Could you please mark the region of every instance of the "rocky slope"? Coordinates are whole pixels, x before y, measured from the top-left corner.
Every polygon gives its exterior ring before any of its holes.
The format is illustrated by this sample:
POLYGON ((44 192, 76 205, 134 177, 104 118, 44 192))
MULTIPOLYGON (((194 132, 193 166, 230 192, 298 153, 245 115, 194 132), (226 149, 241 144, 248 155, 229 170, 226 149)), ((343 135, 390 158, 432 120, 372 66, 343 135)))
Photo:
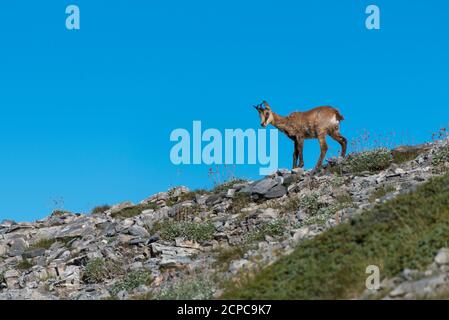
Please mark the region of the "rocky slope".
MULTIPOLYGON (((17 223, 5 219, 0 225, 0 299, 206 299, 220 297, 230 283, 253 274, 293 251, 300 244, 351 218, 364 213, 378 203, 388 201, 447 171, 449 159, 449 140, 444 140, 413 147, 403 147, 393 150, 379 149, 351 155, 345 159, 330 159, 327 168, 318 173, 300 170, 281 170, 259 181, 247 181, 233 180, 210 191, 199 190, 191 191, 183 186, 153 195, 137 204, 126 202, 115 205, 95 208, 91 214, 76 214, 58 210, 47 218, 31 223, 17 223)), ((432 284, 447 280, 447 251, 443 250, 435 264, 429 267, 429 271, 403 271, 406 276, 383 280, 382 295, 377 291, 375 297, 418 297, 419 293, 407 295, 421 278, 432 277, 432 284)), ((360 298, 373 298, 373 294, 368 292, 360 298)))

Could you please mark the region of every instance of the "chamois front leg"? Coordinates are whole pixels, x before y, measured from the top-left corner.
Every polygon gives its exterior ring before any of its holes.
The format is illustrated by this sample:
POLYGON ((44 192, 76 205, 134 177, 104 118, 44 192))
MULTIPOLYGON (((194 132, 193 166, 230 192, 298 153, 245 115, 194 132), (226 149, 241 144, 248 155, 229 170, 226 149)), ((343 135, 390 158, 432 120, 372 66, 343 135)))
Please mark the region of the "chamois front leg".
POLYGON ((293 168, 294 170, 297 166, 298 154, 297 142, 295 139, 294 144, 293 161, 292 169, 293 168))
POLYGON ((298 154, 299 160, 299 166, 301 169, 304 165, 303 152, 304 143, 304 139, 300 137, 297 137, 295 145, 298 154))
POLYGON ((320 157, 318 161, 314 170, 315 171, 317 171, 320 167, 321 169, 322 164, 327 152, 328 148, 326 141, 326 135, 321 134, 321 135, 318 136, 318 141, 319 139, 321 154, 320 152, 320 157))

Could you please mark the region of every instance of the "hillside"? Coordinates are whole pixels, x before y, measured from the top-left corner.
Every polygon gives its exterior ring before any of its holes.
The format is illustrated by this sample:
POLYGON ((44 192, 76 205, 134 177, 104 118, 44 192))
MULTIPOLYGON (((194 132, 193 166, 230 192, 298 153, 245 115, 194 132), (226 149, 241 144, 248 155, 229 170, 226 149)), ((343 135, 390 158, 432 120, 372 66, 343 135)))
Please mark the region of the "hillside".
POLYGON ((0 224, 0 299, 182 299, 241 298, 265 299, 419 298, 433 296, 444 297, 449 284, 449 252, 441 248, 449 247, 449 173, 449 140, 444 139, 428 144, 391 150, 377 149, 330 160, 326 168, 316 175, 300 169, 280 171, 259 181, 232 180, 211 190, 190 190, 180 187, 153 195, 137 204, 128 202, 95 208, 91 214, 76 214, 64 211, 53 212, 49 217, 30 223, 18 223, 6 220, 0 224), (373 264, 381 267, 382 289, 375 292, 365 291, 366 267, 373 264))

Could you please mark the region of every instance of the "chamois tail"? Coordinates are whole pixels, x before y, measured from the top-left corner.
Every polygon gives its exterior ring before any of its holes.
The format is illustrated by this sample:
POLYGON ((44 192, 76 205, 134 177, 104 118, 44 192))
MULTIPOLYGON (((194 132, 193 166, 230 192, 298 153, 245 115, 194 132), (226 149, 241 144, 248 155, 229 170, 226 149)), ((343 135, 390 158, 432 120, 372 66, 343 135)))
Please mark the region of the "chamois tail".
POLYGON ((342 114, 337 110, 335 110, 336 112, 336 117, 338 121, 340 121, 344 120, 344 118, 342 114))

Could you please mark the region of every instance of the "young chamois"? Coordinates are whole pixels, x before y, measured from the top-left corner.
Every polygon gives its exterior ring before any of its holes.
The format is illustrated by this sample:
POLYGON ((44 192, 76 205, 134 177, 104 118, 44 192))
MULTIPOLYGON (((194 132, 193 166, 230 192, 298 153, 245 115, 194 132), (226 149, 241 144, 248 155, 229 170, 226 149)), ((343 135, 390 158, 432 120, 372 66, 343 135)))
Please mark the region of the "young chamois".
POLYGON ((260 105, 254 106, 259 113, 261 121, 261 126, 265 127, 269 124, 271 124, 285 134, 294 141, 293 168, 296 168, 299 160, 299 167, 304 167, 303 154, 303 145, 305 139, 318 139, 320 144, 321 153, 314 170, 320 169, 328 149, 326 141, 326 135, 329 135, 341 145, 341 156, 345 157, 347 144, 347 139, 342 136, 339 131, 340 123, 345 118, 335 108, 328 106, 319 107, 303 112, 294 112, 287 116, 283 117, 273 112, 267 102, 263 101, 260 105))

